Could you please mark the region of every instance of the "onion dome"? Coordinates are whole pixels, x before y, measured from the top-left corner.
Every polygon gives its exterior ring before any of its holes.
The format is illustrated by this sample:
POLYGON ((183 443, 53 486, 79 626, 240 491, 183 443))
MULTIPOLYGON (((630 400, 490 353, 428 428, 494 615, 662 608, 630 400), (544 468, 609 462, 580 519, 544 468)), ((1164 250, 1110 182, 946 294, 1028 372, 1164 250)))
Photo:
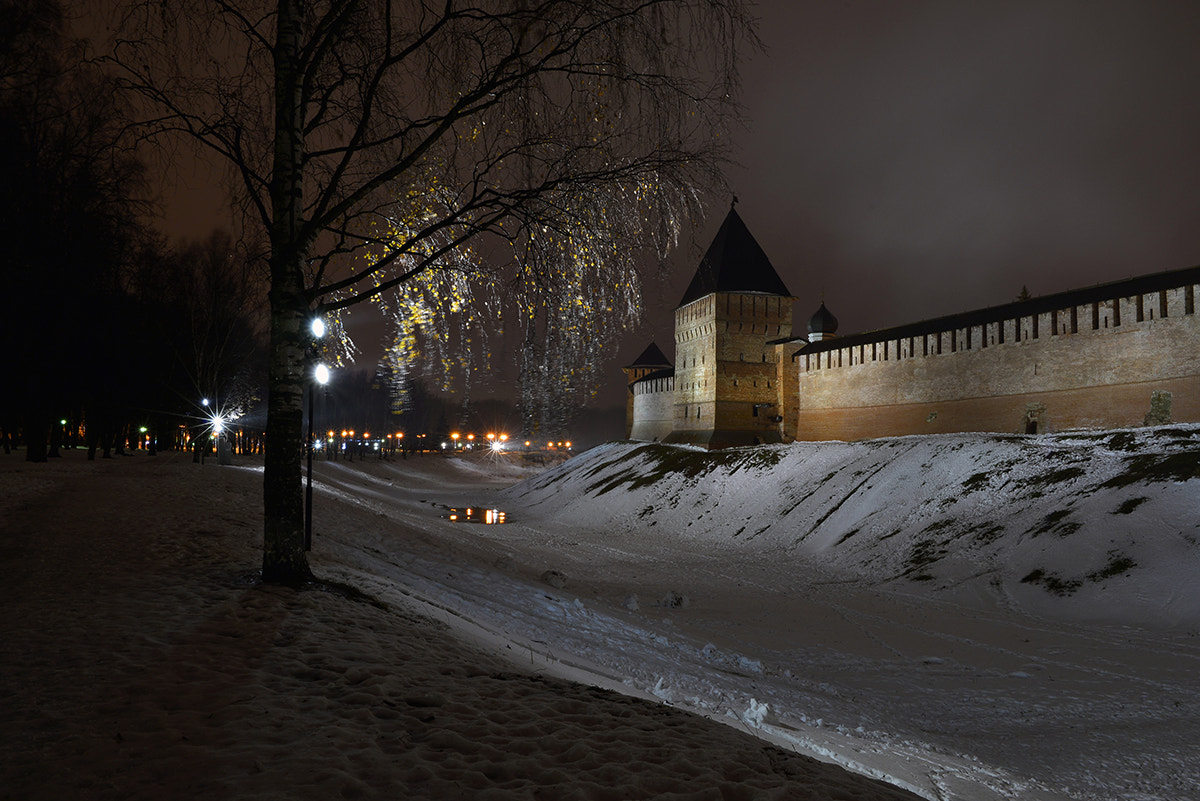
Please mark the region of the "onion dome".
POLYGON ((833 337, 836 333, 838 325, 837 318, 829 312, 823 301, 819 308, 810 319, 808 323, 808 331, 811 339, 822 339, 833 337))

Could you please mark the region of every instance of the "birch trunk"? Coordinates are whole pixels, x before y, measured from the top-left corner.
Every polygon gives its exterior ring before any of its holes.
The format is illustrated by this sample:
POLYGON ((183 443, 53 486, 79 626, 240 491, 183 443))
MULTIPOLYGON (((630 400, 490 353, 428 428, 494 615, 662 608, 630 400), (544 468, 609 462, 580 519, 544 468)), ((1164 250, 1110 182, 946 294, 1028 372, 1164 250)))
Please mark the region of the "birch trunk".
POLYGON ((275 119, 273 171, 269 190, 272 207, 271 243, 270 348, 268 415, 265 436, 263 581, 298 585, 312 578, 304 550, 304 518, 301 463, 303 448, 303 401, 305 342, 305 319, 309 311, 304 279, 305 248, 302 214, 302 165, 303 141, 299 68, 303 18, 303 0, 282 0, 278 7, 276 46, 274 50, 275 84, 275 119))

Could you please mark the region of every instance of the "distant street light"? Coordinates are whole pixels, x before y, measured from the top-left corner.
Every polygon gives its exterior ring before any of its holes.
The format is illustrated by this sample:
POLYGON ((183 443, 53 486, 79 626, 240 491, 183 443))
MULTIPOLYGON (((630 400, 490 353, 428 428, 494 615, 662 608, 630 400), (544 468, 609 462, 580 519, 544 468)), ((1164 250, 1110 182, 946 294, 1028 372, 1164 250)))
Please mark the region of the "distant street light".
MULTIPOLYGON (((304 551, 311 551, 312 539, 312 483, 314 440, 314 398, 317 384, 324 386, 330 378, 328 367, 322 363, 318 363, 314 367, 308 389, 308 428, 306 444, 307 460, 304 543, 304 551)), ((315 357, 318 341, 324 336, 326 329, 324 322, 319 316, 311 321, 312 340, 306 354, 310 360, 315 357)))

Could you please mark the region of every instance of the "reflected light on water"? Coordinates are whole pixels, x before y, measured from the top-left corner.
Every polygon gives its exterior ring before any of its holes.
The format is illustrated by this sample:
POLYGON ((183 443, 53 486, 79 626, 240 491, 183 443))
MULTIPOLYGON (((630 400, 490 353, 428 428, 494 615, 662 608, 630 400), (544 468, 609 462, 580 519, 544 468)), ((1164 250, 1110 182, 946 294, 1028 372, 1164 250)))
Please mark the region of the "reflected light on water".
POLYGON ((461 508, 450 508, 443 517, 451 521, 490 524, 502 524, 506 522, 506 514, 503 510, 493 509, 461 508))

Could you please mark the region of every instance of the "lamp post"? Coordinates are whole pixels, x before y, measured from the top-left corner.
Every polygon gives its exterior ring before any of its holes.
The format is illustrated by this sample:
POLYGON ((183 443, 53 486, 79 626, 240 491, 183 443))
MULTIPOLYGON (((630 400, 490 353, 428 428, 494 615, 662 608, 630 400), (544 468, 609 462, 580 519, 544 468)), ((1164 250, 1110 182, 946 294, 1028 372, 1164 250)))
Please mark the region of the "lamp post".
MULTIPOLYGON (((307 459, 304 546, 305 551, 311 550, 312 538, 312 491, 314 398, 317 384, 325 385, 329 379, 329 369, 323 364, 318 362, 313 369, 312 378, 309 382, 308 415, 308 426, 306 446, 307 459)), ((311 331, 313 338, 310 353, 315 350, 316 343, 325 335, 325 323, 319 317, 312 320, 311 331)))

